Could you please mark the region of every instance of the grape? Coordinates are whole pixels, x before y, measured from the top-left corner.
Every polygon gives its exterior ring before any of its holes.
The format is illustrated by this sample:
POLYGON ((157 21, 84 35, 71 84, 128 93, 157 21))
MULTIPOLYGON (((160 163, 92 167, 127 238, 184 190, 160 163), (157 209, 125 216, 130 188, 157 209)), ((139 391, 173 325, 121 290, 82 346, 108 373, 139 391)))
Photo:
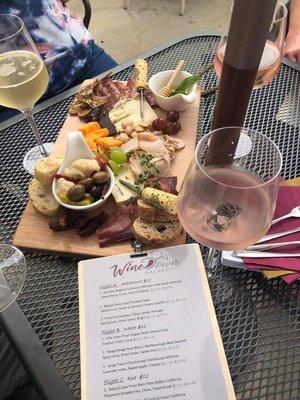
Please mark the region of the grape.
POLYGON ((160 131, 166 128, 167 124, 167 120, 165 118, 161 117, 156 119, 152 122, 152 126, 155 131, 160 131))
POLYGON ((178 122, 172 122, 171 125, 173 129, 173 134, 174 134, 178 133, 181 129, 181 124, 178 122))
POLYGON ((173 135, 174 133, 172 123, 168 122, 168 123, 166 127, 163 131, 163 134, 169 135, 173 135))
POLYGON ((181 124, 178 122, 168 122, 167 127, 163 130, 163 134, 170 135, 172 135, 178 133, 181 129, 181 124))
POLYGON ((111 153, 110 159, 115 162, 115 163, 119 165, 123 165, 127 161, 127 157, 124 151, 118 148, 119 149, 114 149, 111 153))
POLYGON ((114 175, 118 175, 119 172, 121 167, 114 161, 113 160, 109 160, 109 163, 110 167, 112 170, 114 174, 114 175))
POLYGON ((110 151, 111 153, 116 150, 121 150, 120 147, 115 146, 111 146, 113 147, 110 147, 110 151))
POLYGON ((173 110, 167 113, 167 120, 171 122, 177 122, 179 119, 179 113, 177 111, 173 110))

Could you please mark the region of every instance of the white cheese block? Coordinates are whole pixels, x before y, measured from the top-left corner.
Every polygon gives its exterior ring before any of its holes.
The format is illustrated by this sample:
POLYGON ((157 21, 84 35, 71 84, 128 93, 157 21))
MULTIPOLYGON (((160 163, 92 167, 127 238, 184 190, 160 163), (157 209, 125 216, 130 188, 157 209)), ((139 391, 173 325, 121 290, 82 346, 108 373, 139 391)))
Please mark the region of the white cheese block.
POLYGON ((134 199, 138 196, 136 192, 133 191, 118 181, 121 179, 130 183, 134 185, 135 183, 135 178, 128 164, 124 164, 121 169, 118 175, 119 176, 115 176, 115 185, 112 191, 112 194, 117 204, 120 204, 128 202, 134 199))

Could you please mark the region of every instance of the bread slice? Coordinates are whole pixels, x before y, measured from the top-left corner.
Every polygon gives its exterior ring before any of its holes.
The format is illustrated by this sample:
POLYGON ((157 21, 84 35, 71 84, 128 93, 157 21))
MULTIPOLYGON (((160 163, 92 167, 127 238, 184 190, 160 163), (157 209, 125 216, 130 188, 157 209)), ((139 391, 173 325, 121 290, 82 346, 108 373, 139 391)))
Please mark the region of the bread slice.
POLYGON ((138 199, 137 204, 137 206, 138 216, 142 218, 143 220, 151 222, 154 221, 161 222, 176 221, 178 220, 177 216, 160 210, 150 204, 146 202, 141 199, 138 199))
POLYGON ((47 188, 51 188, 50 187, 52 183, 54 174, 56 173, 62 164, 63 160, 62 158, 46 157, 37 161, 34 168, 34 176, 41 184, 47 188))
POLYGON ((133 226, 133 230, 134 236, 144 244, 151 245, 163 245, 169 243, 182 233, 182 228, 179 221, 159 222, 155 221, 152 222, 146 221, 139 217, 134 221, 133 226))
POLYGON ((38 180, 34 178, 30 181, 29 186, 29 197, 32 204, 38 213, 44 216, 50 217, 55 215, 58 213, 60 206, 55 199, 52 193, 51 189, 47 188, 41 184, 38 180))

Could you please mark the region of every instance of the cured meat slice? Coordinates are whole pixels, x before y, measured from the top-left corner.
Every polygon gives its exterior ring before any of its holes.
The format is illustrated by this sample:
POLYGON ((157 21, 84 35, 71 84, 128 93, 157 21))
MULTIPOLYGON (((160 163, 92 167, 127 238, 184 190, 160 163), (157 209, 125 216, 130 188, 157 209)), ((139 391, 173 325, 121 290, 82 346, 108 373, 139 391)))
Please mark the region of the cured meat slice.
POLYGON ((157 103, 156 102, 153 94, 149 87, 148 86, 145 88, 144 95, 147 101, 150 105, 152 107, 157 107, 157 103))
POLYGON ((98 242, 100 247, 103 247, 107 245, 124 241, 133 238, 132 225, 132 220, 130 216, 119 212, 117 214, 107 221, 102 227, 97 229, 98 242))
POLYGON ((178 194, 177 189, 176 191, 177 183, 177 177, 175 176, 171 177, 163 177, 159 178, 159 182, 160 190, 170 193, 174 194, 178 194))
POLYGON ((156 178, 154 177, 147 180, 147 186, 156 188, 163 191, 177 195, 178 193, 176 189, 177 185, 177 179, 176 175, 171 177, 162 177, 156 178))
MULTIPOLYGON (((137 95, 137 91, 135 86, 135 82, 133 78, 129 78, 127 82, 125 83, 121 81, 113 80, 108 77, 102 79, 98 81, 94 89, 95 94, 99 96, 105 96, 106 100, 105 107, 108 111, 111 111, 116 103, 121 100, 126 99, 135 98, 137 95)), ((148 102, 151 106, 156 106, 156 104, 152 93, 149 88, 145 88, 145 97, 148 102)))

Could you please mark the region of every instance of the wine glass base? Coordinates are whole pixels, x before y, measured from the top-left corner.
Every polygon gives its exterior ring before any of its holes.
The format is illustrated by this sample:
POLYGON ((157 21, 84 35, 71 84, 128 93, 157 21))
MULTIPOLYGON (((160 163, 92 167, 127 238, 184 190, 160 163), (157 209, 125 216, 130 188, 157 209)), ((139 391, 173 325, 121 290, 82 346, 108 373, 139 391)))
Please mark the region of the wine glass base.
MULTIPOLYGON (((34 174, 34 167, 36 162, 44 157, 41 153, 40 147, 39 146, 35 146, 26 153, 23 160, 23 166, 26 171, 27 172, 32 175, 34 174)), ((43 145, 48 155, 51 151, 53 149, 54 143, 44 143, 43 145)))
POLYGON ((214 297, 214 303, 215 307, 219 306, 231 298, 233 291, 231 286, 231 282, 223 279, 216 284, 214 280, 214 276, 217 268, 221 267, 220 257, 222 253, 213 249, 209 249, 209 253, 205 265, 206 273, 209 285, 214 294, 213 299, 214 297))

